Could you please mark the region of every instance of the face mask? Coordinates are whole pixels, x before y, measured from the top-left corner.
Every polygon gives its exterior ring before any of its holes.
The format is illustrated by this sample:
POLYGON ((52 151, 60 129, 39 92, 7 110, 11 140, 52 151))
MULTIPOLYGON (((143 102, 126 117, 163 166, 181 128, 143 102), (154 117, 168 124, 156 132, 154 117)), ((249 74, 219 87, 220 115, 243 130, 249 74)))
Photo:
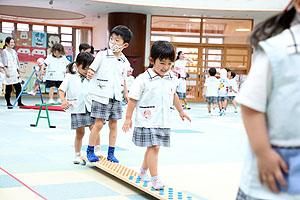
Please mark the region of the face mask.
POLYGON ((110 49, 115 53, 119 52, 123 50, 123 45, 121 46, 119 46, 115 44, 109 43, 110 49))

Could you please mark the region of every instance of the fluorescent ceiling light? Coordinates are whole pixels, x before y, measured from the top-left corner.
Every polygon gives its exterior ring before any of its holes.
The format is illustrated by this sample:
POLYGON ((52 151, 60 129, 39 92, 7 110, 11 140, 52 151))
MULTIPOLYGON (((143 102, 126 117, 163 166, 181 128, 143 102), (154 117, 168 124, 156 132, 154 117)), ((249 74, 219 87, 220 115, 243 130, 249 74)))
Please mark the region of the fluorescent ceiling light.
POLYGON ((251 30, 248 28, 238 28, 234 30, 237 30, 235 31, 242 32, 247 32, 251 30))
MULTIPOLYGON (((190 19, 189 20, 189 21, 194 22, 201 22, 201 19, 199 18, 192 18, 190 19)), ((204 22, 207 20, 203 19, 203 23, 204 22)))

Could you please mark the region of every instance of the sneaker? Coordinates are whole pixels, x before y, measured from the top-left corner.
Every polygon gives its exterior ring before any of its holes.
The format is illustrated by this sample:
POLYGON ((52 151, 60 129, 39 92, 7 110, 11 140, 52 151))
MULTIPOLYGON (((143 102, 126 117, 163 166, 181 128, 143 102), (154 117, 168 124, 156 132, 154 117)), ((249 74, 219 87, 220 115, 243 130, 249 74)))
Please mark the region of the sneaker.
POLYGON ((225 110, 223 108, 220 113, 220 117, 221 116, 225 114, 225 110))
POLYGON ((142 180, 142 181, 146 182, 150 182, 151 180, 152 179, 148 176, 147 172, 140 172, 139 175, 142 180))
POLYGON ((101 149, 100 145, 96 145, 94 149, 94 152, 96 156, 100 157, 101 155, 101 149))
POLYGON ((22 103, 18 103, 18 106, 26 106, 22 103))
POLYGON ((35 91, 31 91, 27 93, 34 96, 36 95, 36 92, 35 91))
POLYGON ((235 108, 234 113, 238 113, 238 110, 236 109, 235 108))
POLYGON ((154 189, 159 190, 165 187, 165 184, 162 183, 157 176, 151 178, 152 185, 154 189))
POLYGON ((80 164, 81 160, 82 160, 81 157, 80 153, 75 153, 75 157, 73 161, 74 164, 80 164))
POLYGON ((49 99, 49 103, 54 103, 56 102, 52 99, 49 99))

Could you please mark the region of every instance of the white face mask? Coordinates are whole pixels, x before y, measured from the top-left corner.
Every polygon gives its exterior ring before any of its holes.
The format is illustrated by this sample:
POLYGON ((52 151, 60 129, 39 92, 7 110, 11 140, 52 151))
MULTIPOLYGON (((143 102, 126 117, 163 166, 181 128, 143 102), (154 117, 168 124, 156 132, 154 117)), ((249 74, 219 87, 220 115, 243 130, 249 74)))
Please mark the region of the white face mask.
POLYGON ((121 46, 119 46, 115 44, 109 43, 109 46, 111 50, 115 53, 120 52, 123 50, 123 45, 121 46))

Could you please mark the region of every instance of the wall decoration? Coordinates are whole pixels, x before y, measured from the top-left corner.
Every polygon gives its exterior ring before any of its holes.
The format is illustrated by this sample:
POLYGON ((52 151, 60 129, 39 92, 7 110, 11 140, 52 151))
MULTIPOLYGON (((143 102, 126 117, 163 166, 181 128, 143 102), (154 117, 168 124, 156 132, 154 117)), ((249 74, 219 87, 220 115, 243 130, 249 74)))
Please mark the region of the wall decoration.
POLYGON ((72 47, 70 46, 64 46, 65 54, 67 59, 71 62, 72 62, 72 58, 73 54, 72 47))
POLYGON ((15 47, 15 49, 18 54, 19 61, 26 62, 36 62, 38 58, 42 57, 42 58, 46 59, 46 48, 28 47, 18 47, 19 46, 15 47))
POLYGON ((32 47, 46 48, 47 46, 47 33, 41 32, 32 32, 32 47))
POLYGON ((61 41, 61 35, 59 34, 48 34, 47 37, 47 53, 49 54, 51 53, 51 49, 54 43, 60 43, 61 41))
POLYGON ((16 36, 16 46, 31 47, 32 45, 32 32, 24 31, 17 31, 16 36))
POLYGON ((5 46, 5 41, 6 37, 12 37, 12 34, 8 33, 0 33, 0 48, 3 48, 4 44, 5 46))

